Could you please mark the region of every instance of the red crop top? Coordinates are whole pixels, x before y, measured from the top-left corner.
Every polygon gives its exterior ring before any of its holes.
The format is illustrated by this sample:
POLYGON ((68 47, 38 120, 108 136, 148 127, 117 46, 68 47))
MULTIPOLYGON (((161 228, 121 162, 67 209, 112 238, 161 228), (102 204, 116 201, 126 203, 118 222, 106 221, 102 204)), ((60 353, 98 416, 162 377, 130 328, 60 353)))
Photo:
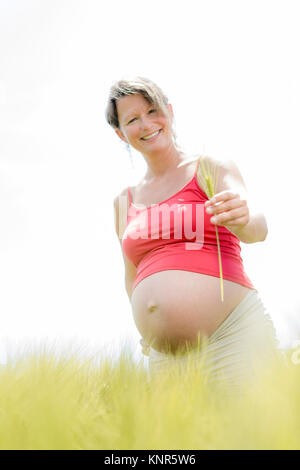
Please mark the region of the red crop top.
MULTIPOLYGON (((133 205, 129 187, 128 192, 130 203, 127 216, 127 224, 122 239, 122 247, 125 254, 137 268, 137 273, 133 283, 132 290, 146 277, 158 272, 166 270, 180 270, 196 272, 213 276, 220 277, 215 225, 210 222, 211 215, 207 214, 204 205, 208 198, 206 194, 200 187, 197 180, 198 159, 196 169, 193 177, 181 190, 162 202, 147 207, 142 205, 133 205)), ((246 274, 243 267, 243 261, 240 255, 241 249, 239 239, 225 227, 218 225, 218 230, 222 262, 223 278, 237 283, 251 289, 255 289, 251 281, 246 274)))

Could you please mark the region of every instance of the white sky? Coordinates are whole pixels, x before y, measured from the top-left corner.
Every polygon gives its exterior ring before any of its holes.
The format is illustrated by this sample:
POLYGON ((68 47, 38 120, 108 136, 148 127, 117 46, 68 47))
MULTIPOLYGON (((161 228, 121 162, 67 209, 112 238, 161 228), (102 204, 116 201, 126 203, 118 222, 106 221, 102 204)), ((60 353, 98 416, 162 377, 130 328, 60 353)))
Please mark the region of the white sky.
POLYGON ((241 244, 245 270, 257 288, 273 319, 282 347, 300 337, 299 250, 296 245, 299 233, 298 201, 300 78, 299 55, 300 32, 297 1, 232 1, 196 0, 184 2, 171 0, 144 2, 140 0, 106 2, 86 0, 0 0, 0 288, 1 336, 0 363, 22 345, 46 340, 84 345, 89 352, 118 347, 121 339, 128 338, 140 358, 139 336, 133 321, 130 304, 125 290, 123 259, 114 227, 113 198, 125 187, 138 181, 145 170, 144 157, 134 152, 134 171, 126 149, 105 121, 103 112, 111 82, 127 74, 145 76, 157 82, 167 94, 175 112, 175 122, 180 143, 193 153, 204 151, 213 156, 232 159, 239 167, 252 200, 267 217, 269 232, 266 242, 249 245, 241 244))

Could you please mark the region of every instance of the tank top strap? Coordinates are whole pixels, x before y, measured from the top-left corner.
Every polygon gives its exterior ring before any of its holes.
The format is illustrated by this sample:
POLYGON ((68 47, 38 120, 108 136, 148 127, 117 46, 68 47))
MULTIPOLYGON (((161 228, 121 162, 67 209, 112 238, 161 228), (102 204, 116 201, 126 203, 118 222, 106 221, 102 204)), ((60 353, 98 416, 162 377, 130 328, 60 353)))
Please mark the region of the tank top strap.
POLYGON ((194 176, 198 175, 197 174, 198 169, 200 160, 201 157, 198 157, 198 158, 195 170, 194 176))
POLYGON ((132 199, 130 189, 130 187, 128 187, 128 191, 129 203, 130 205, 132 203, 132 199))

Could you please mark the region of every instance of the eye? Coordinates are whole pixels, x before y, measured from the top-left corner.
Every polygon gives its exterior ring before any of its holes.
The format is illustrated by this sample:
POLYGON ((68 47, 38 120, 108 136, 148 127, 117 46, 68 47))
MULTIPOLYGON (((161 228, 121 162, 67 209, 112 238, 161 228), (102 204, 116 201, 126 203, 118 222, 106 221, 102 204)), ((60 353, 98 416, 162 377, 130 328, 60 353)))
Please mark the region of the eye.
MULTIPOLYGON (((154 109, 150 109, 148 112, 148 114, 153 113, 155 113, 157 110, 153 108, 154 109)), ((133 118, 129 121, 128 121, 127 125, 128 123, 128 125, 135 121, 137 118, 133 118)))
POLYGON ((132 119, 127 123, 129 124, 133 122, 136 118, 134 118, 132 119))

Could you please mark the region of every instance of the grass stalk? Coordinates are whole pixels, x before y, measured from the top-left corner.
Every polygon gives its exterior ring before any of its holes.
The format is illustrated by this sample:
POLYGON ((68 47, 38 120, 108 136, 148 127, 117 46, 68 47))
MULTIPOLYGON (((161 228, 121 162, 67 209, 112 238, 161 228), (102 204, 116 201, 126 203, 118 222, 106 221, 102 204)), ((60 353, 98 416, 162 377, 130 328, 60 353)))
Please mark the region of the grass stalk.
POLYGON ((256 380, 239 384, 211 381, 198 356, 188 354, 185 362, 175 361, 153 374, 134 359, 135 345, 124 344, 118 357, 108 354, 106 348, 96 357, 82 356, 67 350, 60 351, 50 345, 31 351, 24 352, 0 367, 0 450, 102 450, 201 449, 205 450, 244 449, 296 450, 300 448, 300 404, 299 400, 300 380, 298 356, 293 349, 285 352, 288 367, 276 361, 266 364, 256 380))
MULTIPOLYGON (((214 196, 216 191, 218 176, 216 173, 216 166, 214 169, 213 175, 210 171, 208 167, 205 168, 205 164, 200 157, 200 164, 202 172, 204 179, 202 177, 202 181, 206 189, 206 192, 210 200, 214 196)), ((220 277, 221 299, 223 303, 224 297, 223 276, 222 267, 221 252, 217 225, 215 225, 218 252, 219 268, 220 277)))

